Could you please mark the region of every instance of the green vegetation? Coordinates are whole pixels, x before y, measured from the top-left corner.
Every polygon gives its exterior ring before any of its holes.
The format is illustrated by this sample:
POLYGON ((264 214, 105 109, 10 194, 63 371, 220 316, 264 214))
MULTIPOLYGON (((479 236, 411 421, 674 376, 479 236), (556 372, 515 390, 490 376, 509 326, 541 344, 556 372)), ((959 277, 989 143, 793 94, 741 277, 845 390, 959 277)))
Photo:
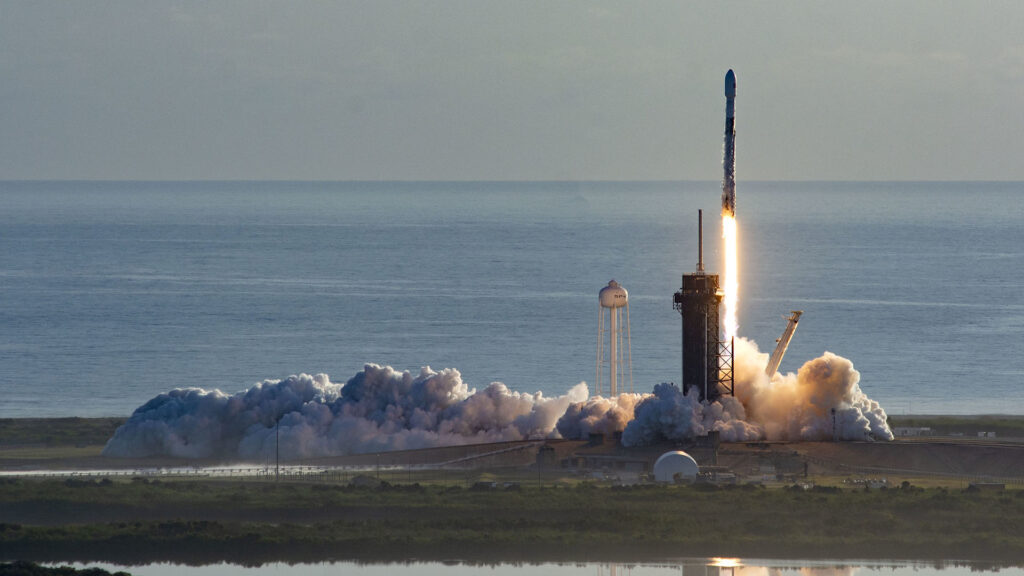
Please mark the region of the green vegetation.
POLYGON ((932 429, 933 433, 943 435, 959 433, 969 436, 976 436, 979 431, 994 432, 1000 437, 1024 438, 1024 416, 1006 415, 974 415, 966 416, 934 415, 909 415, 897 416, 889 415, 888 422, 891 427, 927 427, 932 429))
MULTIPOLYGON (((265 478, 90 479, 42 480, 0 478, 0 560, 147 562, 159 561, 256 563, 266 561, 457 559, 486 561, 581 560, 635 561, 684 556, 739 556, 743 557, 979 559, 1024 564, 1024 490, 978 492, 938 486, 951 480, 908 478, 916 484, 871 491, 842 484, 845 476, 818 477, 815 489, 693 486, 616 488, 595 485, 578 476, 565 478, 561 469, 544 470, 543 478, 530 468, 488 470, 385 469, 373 473, 386 483, 365 477, 367 487, 349 486, 353 474, 344 472, 276 483, 265 478)), ((89 467, 97 465, 99 450, 123 419, 0 419, 0 466, 19 467, 50 458, 51 466, 89 467)), ((938 433, 992 431, 1001 436, 1024 437, 1024 416, 938 417, 891 417, 891 425, 930 427, 938 433)))
POLYGON ((42 561, 97 560, 125 563, 172 560, 185 562, 228 561, 244 563, 333 559, 398 560, 408 559, 523 560, 646 560, 679 556, 844 557, 947 559, 980 559, 1014 563, 1024 562, 1024 491, 980 492, 902 486, 880 490, 827 487, 770 489, 749 486, 717 487, 707 485, 606 488, 583 483, 573 487, 541 488, 514 485, 506 488, 406 485, 359 488, 348 485, 222 481, 48 481, 7 480, 0 484, 0 557, 42 561))
POLYGON ((124 422, 125 418, 21 418, 17 419, 0 419, 0 466, 12 468, 22 468, 26 466, 48 466, 61 467, 89 461, 99 458, 103 447, 117 428, 124 422))
POLYGON ((125 422, 126 418, 71 418, 28 418, 0 419, 0 448, 35 446, 72 446, 77 447, 103 445, 111 438, 118 427, 125 422))

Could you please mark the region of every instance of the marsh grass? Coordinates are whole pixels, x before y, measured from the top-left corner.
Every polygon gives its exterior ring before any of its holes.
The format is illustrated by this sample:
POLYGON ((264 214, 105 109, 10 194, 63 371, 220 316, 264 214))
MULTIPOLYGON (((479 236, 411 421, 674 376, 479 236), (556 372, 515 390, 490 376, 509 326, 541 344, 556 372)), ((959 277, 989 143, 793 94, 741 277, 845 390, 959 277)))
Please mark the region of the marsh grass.
POLYGON ((87 418, 69 417, 67 418, 16 418, 0 419, 0 447, 27 446, 102 446, 111 438, 118 427, 125 422, 126 418, 117 417, 103 418, 87 418))
POLYGON ((309 560, 335 558, 394 560, 415 558, 513 560, 646 559, 684 554, 754 556, 983 559, 1024 562, 1024 491, 985 493, 909 486, 867 491, 832 487, 767 489, 758 487, 643 486, 632 488, 605 488, 584 483, 564 488, 468 489, 455 486, 388 485, 365 489, 344 485, 193 481, 162 482, 6 481, 0 488, 0 538, 0 557, 41 560, 182 561, 309 560), (63 519, 52 511, 67 510, 63 519))
POLYGON ((890 415, 887 421, 891 427, 927 427, 932 429, 933 433, 943 435, 958 433, 968 436, 976 436, 978 432, 995 432, 998 437, 1024 438, 1024 416, 1006 415, 906 415, 897 416, 890 415))

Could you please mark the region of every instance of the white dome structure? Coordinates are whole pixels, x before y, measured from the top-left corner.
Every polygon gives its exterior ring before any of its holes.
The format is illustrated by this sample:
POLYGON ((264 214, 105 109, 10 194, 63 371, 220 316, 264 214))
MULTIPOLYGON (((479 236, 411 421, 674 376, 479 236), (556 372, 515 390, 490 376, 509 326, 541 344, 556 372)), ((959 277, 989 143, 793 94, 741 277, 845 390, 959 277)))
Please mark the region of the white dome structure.
POLYGON ((672 451, 664 454, 659 457, 655 463, 653 469, 655 480, 658 482, 663 482, 672 483, 678 480, 689 481, 694 481, 698 473, 699 469, 697 462, 689 455, 682 451, 672 451))

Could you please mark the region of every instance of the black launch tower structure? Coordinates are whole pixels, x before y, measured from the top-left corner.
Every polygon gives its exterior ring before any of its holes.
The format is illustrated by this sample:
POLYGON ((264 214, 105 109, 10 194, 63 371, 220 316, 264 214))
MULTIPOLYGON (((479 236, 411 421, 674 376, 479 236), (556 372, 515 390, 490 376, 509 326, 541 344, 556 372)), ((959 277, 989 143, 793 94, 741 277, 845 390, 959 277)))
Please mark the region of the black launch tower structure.
POLYGON ((718 275, 705 273, 703 265, 703 240, 702 211, 698 211, 699 231, 698 260, 696 273, 682 275, 682 288, 674 294, 673 307, 682 314, 682 384, 684 394, 696 386, 701 400, 710 402, 725 394, 734 395, 733 341, 722 341, 720 333, 720 305, 724 294, 720 288, 718 275))

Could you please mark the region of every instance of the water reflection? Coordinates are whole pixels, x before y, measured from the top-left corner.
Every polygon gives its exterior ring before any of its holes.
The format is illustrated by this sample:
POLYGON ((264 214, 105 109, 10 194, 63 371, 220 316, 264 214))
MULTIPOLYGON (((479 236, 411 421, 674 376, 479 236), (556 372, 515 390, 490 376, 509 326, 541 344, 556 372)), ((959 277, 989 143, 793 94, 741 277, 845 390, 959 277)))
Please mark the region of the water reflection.
POLYGON ((184 572, 204 576, 272 576, 277 575, 300 576, 452 576, 486 575, 491 576, 682 576, 953 576, 995 574, 1002 576, 1024 576, 1024 566, 1008 567, 974 563, 869 561, 865 560, 819 561, 724 558, 706 558, 635 564, 613 563, 523 563, 481 564, 433 562, 417 563, 365 564, 350 562, 338 562, 303 564, 271 563, 256 567, 222 564, 183 567, 175 564, 154 564, 128 567, 108 564, 73 564, 77 568, 98 566, 110 571, 123 570, 139 576, 177 576, 184 572))
MULTIPOLYGON (((681 569, 683 576, 852 576, 859 571, 867 572, 884 568, 895 572, 899 565, 891 565, 856 566, 836 564, 812 565, 805 565, 801 562, 798 566, 766 565, 768 561, 753 561, 753 564, 745 564, 740 558, 711 558, 709 562, 703 563, 683 564, 681 569)), ((920 576, 921 566, 913 566, 913 572, 920 576)))

